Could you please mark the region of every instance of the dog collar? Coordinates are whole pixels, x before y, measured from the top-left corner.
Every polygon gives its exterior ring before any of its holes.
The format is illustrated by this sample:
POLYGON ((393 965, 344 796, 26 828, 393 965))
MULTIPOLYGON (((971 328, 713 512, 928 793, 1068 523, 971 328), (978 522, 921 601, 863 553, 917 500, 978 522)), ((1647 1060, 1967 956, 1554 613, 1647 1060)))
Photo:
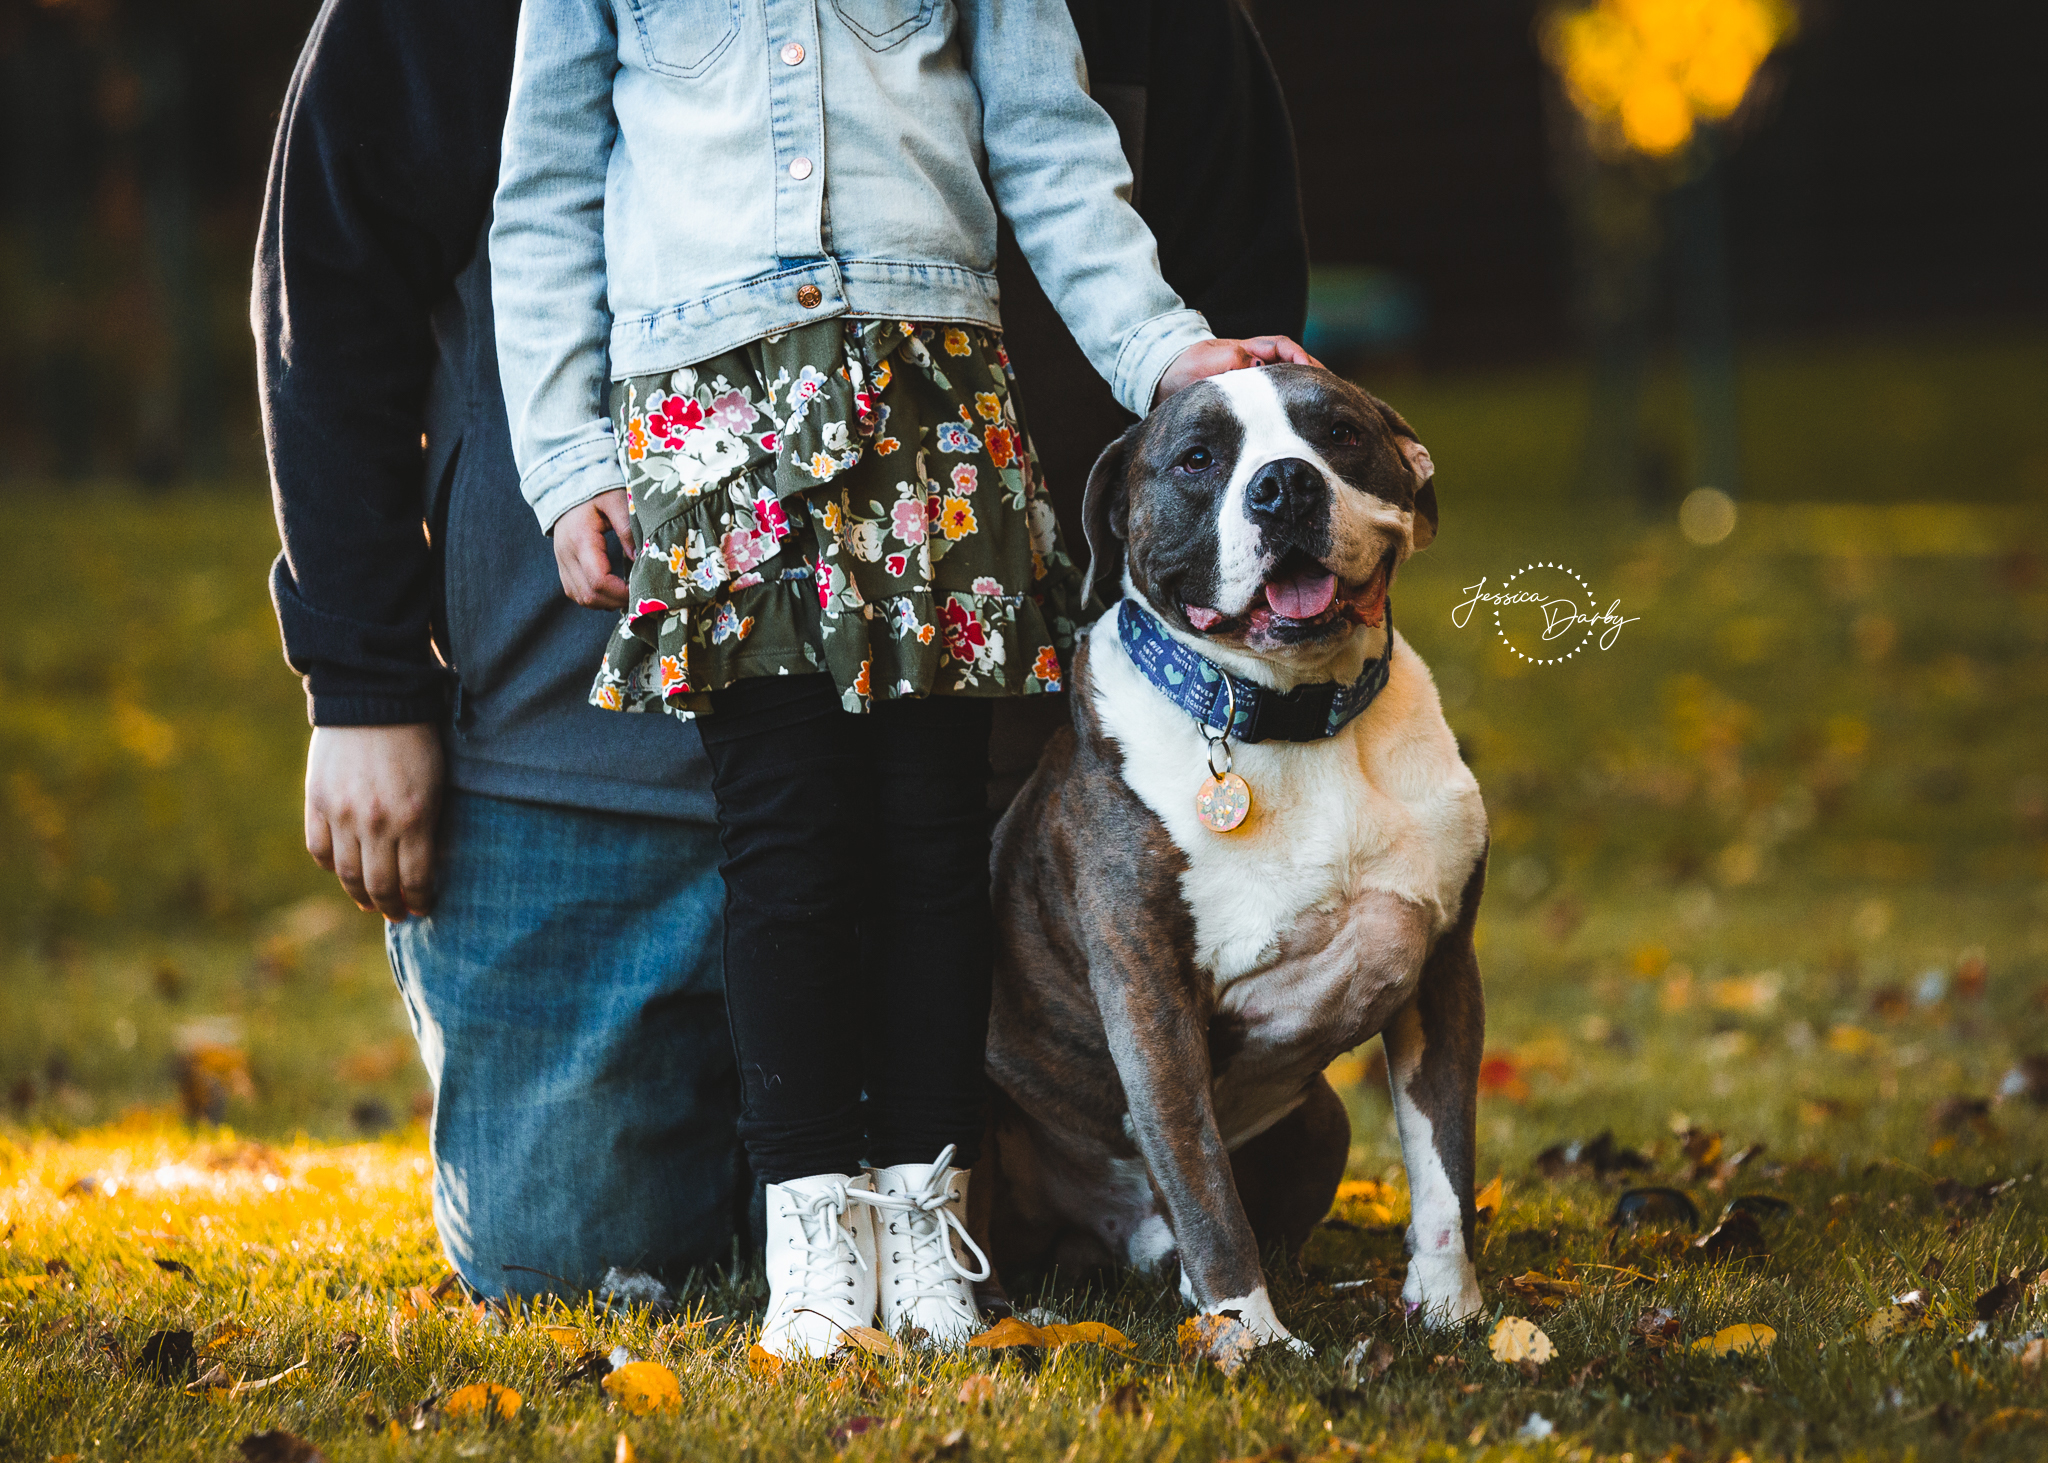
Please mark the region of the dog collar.
POLYGON ((1156 688, 1204 727, 1226 739, 1249 743, 1271 740, 1303 743, 1332 737, 1369 707, 1389 679, 1393 642, 1391 601, 1386 602, 1386 646, 1381 656, 1368 662, 1352 683, 1317 682, 1282 693, 1236 677, 1170 635, 1150 611, 1126 595, 1118 610, 1120 641, 1133 662, 1156 688))

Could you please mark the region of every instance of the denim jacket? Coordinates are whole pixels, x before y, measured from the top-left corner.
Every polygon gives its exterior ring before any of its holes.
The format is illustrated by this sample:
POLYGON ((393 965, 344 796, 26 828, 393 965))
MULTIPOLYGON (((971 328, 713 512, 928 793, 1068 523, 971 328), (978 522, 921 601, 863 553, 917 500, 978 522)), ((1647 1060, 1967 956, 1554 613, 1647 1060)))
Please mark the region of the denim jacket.
POLYGON ((1113 121, 1088 95, 1079 41, 1063 0, 524 0, 491 239, 500 359, 523 491, 545 529, 570 508, 624 482, 606 410, 607 381, 670 370, 805 322, 840 315, 1000 324, 995 276, 998 206, 1062 318, 1124 406, 1142 415, 1170 361, 1211 332, 1161 278, 1153 235, 1130 204, 1131 175, 1113 121))

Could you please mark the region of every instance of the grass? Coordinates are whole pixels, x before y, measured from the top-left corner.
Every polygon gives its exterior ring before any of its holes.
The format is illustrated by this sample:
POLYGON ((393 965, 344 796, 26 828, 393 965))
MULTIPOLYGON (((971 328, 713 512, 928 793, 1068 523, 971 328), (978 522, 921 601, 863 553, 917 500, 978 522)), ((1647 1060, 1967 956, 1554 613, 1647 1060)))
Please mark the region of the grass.
POLYGON ((1274 1264, 1277 1303, 1318 1357, 1261 1354, 1233 1379, 1177 1358, 1178 1302, 1146 1281, 1053 1284, 1039 1302, 1127 1333, 1134 1358, 1087 1346, 752 1373, 743 1324, 761 1298, 747 1277, 709 1277, 678 1316, 584 1308, 481 1317, 423 1293, 444 1273, 426 1210, 416 1072, 372 919, 352 911, 302 855, 296 818, 304 707, 277 655, 261 574, 275 543, 261 496, 243 488, 72 494, 108 608, 52 588, 48 494, 0 498, 0 1092, 0 1460, 223 1458, 245 1434, 283 1426, 340 1459, 601 1456, 622 1432, 644 1458, 833 1456, 835 1430, 857 1415, 882 1421, 845 1444, 848 1458, 938 1456, 960 1428, 959 1457, 1209 1459, 1365 1449, 1384 1457, 2035 1458, 2048 1448, 2048 1378, 2023 1343, 2048 1317, 2027 1285, 1971 1340, 1979 1296, 2048 1267, 2048 1112, 2030 1100, 2027 1058, 2048 1049, 2048 572, 2040 553, 2048 428, 2015 404, 2038 399, 2048 353, 2025 340, 1789 349, 1761 357, 1746 378, 1750 499, 1726 543, 1689 545, 1660 513, 1570 495, 1574 394, 1564 376, 1375 382, 1418 425, 1440 464, 1444 536, 1403 574, 1396 617, 1431 664, 1488 801, 1496 842, 1481 936, 1490 1005, 1481 1176, 1504 1181, 1479 1266, 1496 1313, 1533 1319, 1557 1350, 1532 1376, 1491 1358, 1486 1327, 1451 1335, 1410 1325, 1396 1304, 1406 1190, 1370 1047, 1333 1070, 1354 1110, 1353 1187, 1294 1269, 1274 1264), (1532 669, 1450 614, 1471 583, 1540 559, 1568 564, 1636 620, 1609 650, 1532 669), (1764 1256, 1700 1259, 1686 1228, 1609 1229, 1619 1191, 1650 1182, 1684 1190, 1711 1227, 1728 1199, 1763 1193, 1791 1206, 1760 1218, 1764 1256), (680 1411, 631 1417, 574 1363, 621 1346, 678 1376, 680 1411), (1598 1176, 1537 1163, 1546 1148, 1610 1130, 1650 1168, 1598 1176), (477 1381, 518 1390, 518 1416, 490 1428, 420 1404, 477 1381), (143 1360, 151 1335, 190 1330, 200 1348, 191 1371, 160 1379, 143 1360), (1738 1322, 1774 1328, 1768 1352, 1715 1358, 1689 1345, 1738 1322), (187 1395, 187 1376, 258 1382, 305 1361, 280 1383, 231 1395, 187 1395), (1649 1345, 1631 1328, 1649 1309, 1673 1311, 1677 1344, 1649 1345), (1871 1321, 1915 1289, 1911 1315, 1871 1321))

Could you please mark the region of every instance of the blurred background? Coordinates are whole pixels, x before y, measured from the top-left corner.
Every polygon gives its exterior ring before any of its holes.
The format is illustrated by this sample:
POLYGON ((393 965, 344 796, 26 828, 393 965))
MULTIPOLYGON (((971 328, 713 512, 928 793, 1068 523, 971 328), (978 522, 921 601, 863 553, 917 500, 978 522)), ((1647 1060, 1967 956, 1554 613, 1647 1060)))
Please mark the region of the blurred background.
MULTIPOLYGON (((1450 719, 1487 794, 1496 842, 1484 933, 1493 1019, 1486 1139, 1501 1156, 1598 1123, 1661 1125, 1671 1104, 1717 1104, 1794 1147, 1924 1122, 1899 1092, 2031 1109, 2027 1061, 2048 1029, 2048 513, 2048 91, 2036 75, 2048 26, 2019 0, 1570 0, 1258 0, 1251 6, 1293 107, 1314 266, 1309 346, 1401 408, 1436 455, 1444 536, 1403 573, 1401 627, 1433 665, 1450 719), (1449 616, 1467 585, 1541 557, 1570 565, 1637 622, 1606 653, 1534 671, 1449 616)), ((422 1085, 371 918, 353 910, 304 856, 298 823, 304 701, 279 656, 262 579, 272 553, 246 315, 249 261, 271 129, 313 0, 0 0, 0 1005, 0 1121, 82 1125, 136 1109, 330 1136, 399 1129, 417 1115, 422 1085)), ((1368 1157, 1388 1144, 1364 1053, 1348 1066, 1368 1157)))

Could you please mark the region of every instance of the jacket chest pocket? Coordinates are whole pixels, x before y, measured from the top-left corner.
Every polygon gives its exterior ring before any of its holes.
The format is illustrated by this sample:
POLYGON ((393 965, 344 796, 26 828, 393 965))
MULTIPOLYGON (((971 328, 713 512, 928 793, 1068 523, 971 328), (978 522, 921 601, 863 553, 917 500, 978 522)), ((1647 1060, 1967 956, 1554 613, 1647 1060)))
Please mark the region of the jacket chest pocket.
POLYGON ((623 0, 623 8, 629 11, 644 63, 651 72, 688 79, 703 74, 729 47, 740 29, 740 0, 623 0))
POLYGON ((844 24, 870 48, 881 52, 892 49, 924 27, 935 13, 940 0, 831 0, 834 9, 844 24))

